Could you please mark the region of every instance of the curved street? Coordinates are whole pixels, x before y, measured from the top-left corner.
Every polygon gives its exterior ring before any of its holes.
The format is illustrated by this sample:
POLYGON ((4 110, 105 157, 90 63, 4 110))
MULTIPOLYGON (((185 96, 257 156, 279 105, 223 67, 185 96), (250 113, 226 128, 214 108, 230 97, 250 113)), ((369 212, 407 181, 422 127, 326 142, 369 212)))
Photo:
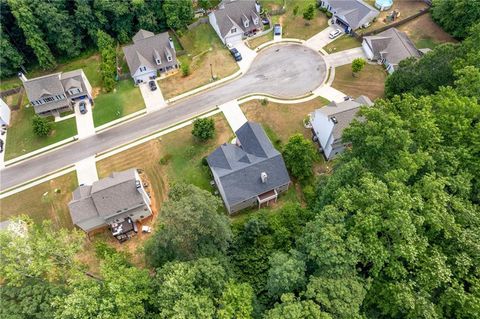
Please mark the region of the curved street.
POLYGON ((221 104, 252 93, 263 93, 283 98, 294 98, 310 92, 319 87, 323 82, 326 76, 326 65, 322 56, 313 50, 305 46, 297 44, 278 44, 261 51, 257 56, 249 69, 242 77, 170 104, 168 107, 114 127, 105 131, 34 158, 23 161, 1 170, 0 190, 4 190, 55 171, 86 158, 130 142, 176 123, 206 112, 221 104))

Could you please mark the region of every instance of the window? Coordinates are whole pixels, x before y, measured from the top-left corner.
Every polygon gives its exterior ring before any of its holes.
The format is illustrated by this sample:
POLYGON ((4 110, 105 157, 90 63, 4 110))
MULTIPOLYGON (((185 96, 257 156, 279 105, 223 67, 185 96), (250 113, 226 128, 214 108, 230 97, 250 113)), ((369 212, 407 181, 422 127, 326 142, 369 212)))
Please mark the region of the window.
POLYGON ((172 56, 167 56, 167 59, 170 63, 173 59, 172 58, 172 56))
POLYGON ((236 33, 237 31, 237 29, 236 28, 232 28, 231 31, 231 33, 236 33))
POLYGON ((161 63, 160 59, 156 59, 156 61, 157 65, 161 64, 161 63))
POLYGON ((54 100, 54 98, 52 97, 47 97, 49 98, 44 98, 44 102, 50 102, 54 100))

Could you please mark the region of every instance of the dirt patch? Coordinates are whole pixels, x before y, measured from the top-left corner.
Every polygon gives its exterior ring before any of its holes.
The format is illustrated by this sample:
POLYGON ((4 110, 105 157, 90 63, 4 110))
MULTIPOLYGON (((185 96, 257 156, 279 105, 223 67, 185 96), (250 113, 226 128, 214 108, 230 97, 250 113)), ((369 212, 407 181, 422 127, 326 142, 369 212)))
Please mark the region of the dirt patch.
POLYGON ((442 43, 451 42, 458 42, 452 36, 447 33, 431 19, 431 14, 428 13, 413 20, 397 28, 401 31, 405 32, 415 44, 419 48, 431 47, 442 43))

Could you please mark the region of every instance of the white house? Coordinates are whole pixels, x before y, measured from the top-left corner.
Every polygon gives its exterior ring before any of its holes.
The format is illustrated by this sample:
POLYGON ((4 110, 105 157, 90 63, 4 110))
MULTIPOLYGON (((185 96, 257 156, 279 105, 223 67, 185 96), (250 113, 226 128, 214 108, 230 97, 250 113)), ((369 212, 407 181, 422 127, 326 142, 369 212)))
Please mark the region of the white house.
POLYGON ((0 99, 0 125, 7 125, 7 127, 10 123, 10 120, 11 112, 8 106, 3 100, 4 99, 0 99))
POLYGON ((366 96, 361 95, 356 99, 337 103, 333 101, 325 107, 315 110, 311 115, 312 130, 314 134, 314 138, 319 144, 325 156, 325 158, 329 160, 344 150, 349 145, 349 141, 343 141, 342 136, 343 130, 347 127, 355 117, 361 105, 369 106, 373 105, 372 101, 366 96))

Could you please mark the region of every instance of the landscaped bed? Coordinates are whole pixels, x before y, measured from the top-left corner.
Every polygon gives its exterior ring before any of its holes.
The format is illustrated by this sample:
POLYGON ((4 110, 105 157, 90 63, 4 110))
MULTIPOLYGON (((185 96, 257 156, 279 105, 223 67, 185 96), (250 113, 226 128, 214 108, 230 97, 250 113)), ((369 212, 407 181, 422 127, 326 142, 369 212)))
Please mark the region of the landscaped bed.
POLYGON ((178 58, 182 64, 188 64, 190 68, 190 75, 184 77, 181 71, 158 82, 165 100, 180 94, 194 89, 212 82, 212 74, 217 79, 221 79, 234 73, 238 70, 238 66, 213 29, 209 24, 202 24, 191 30, 185 31, 180 40, 187 54, 178 58))
POLYGON ((360 41, 358 40, 354 37, 347 35, 342 35, 324 47, 323 49, 329 53, 333 53, 341 51, 358 47, 362 46, 361 45, 360 41))
POLYGON ((332 87, 346 94, 355 98, 361 95, 367 95, 372 101, 377 98, 380 98, 384 96, 384 91, 385 81, 387 74, 382 65, 372 64, 366 64, 363 70, 358 73, 355 77, 352 75, 351 64, 346 65, 335 68, 335 78, 333 82, 332 87))
POLYGON ((97 96, 94 100, 93 116, 94 124, 96 127, 140 110, 145 108, 144 101, 139 88, 134 85, 133 80, 127 79, 118 82, 114 91, 109 93, 105 93, 97 96))
POLYGON ((27 215, 32 218, 35 222, 39 223, 45 220, 51 220, 54 225, 59 228, 71 228, 73 227, 67 204, 71 200, 73 190, 78 186, 75 172, 69 173, 32 187, 25 190, 2 199, 0 201, 1 212, 0 217, 0 221, 8 220, 9 218, 22 215, 27 215))
MULTIPOLYGON (((47 146, 71 137, 77 134, 75 118, 68 119, 55 123, 50 116, 52 127, 51 133, 45 137, 36 136, 33 131, 32 121, 35 114, 33 107, 27 107, 23 106, 18 110, 13 110, 11 113, 11 122, 10 127, 7 132, 7 139, 5 149, 5 160, 8 160, 47 146)), ((24 102, 28 99, 24 96, 24 102)))

